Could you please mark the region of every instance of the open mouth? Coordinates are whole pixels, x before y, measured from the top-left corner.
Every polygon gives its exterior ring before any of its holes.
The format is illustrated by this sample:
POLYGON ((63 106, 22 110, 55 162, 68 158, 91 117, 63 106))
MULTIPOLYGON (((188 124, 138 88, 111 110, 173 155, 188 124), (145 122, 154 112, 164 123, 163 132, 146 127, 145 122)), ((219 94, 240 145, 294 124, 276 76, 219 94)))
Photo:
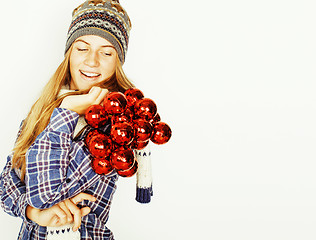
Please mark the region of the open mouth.
POLYGON ((80 73, 84 76, 90 78, 95 78, 100 76, 102 74, 90 72, 87 72, 80 70, 80 73))

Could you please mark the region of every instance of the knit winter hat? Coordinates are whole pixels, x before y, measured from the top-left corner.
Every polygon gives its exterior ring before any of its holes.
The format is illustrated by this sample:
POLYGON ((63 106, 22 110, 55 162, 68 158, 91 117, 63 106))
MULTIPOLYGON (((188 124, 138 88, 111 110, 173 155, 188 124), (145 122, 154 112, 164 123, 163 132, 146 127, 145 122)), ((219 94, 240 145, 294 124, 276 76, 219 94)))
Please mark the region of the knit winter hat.
POLYGON ((79 37, 86 35, 96 35, 104 38, 110 42, 115 48, 122 64, 124 63, 128 45, 129 35, 131 27, 131 22, 125 10, 121 6, 118 0, 88 0, 73 10, 72 17, 72 21, 68 31, 65 53, 66 53, 74 41, 79 37))

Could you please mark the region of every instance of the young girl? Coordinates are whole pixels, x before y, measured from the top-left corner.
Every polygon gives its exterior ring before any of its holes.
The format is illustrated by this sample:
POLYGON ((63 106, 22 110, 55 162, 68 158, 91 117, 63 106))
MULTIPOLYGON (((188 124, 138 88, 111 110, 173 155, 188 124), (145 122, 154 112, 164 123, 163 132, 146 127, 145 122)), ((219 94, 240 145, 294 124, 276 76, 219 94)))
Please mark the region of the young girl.
MULTIPOLYGON (((109 211, 118 176, 115 171, 105 176, 96 174, 91 167, 91 155, 84 146, 84 138, 89 129, 82 116, 87 108, 93 104, 100 104, 108 91, 123 91, 134 86, 126 77, 122 69, 126 54, 131 23, 127 14, 117 0, 97 0, 95 1, 86 1, 74 10, 71 24, 69 28, 64 59, 21 125, 13 153, 8 157, 6 165, 1 175, 0 182, 1 205, 7 213, 22 218, 23 222, 19 235, 19 239, 67 239, 99 239, 114 239, 112 233, 105 225, 109 216, 109 211)), ((150 152, 149 147, 136 152, 139 160, 137 200, 143 203, 149 202, 152 194, 151 188, 150 165, 150 152)))

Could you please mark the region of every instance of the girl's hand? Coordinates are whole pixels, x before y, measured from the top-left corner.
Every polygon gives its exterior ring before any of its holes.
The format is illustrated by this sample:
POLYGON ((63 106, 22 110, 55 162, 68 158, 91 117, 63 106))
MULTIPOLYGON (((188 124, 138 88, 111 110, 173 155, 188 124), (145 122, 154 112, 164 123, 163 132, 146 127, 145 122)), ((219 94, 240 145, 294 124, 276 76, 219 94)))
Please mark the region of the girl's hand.
POLYGON ((81 193, 70 199, 68 199, 58 204, 61 209, 66 213, 67 217, 68 223, 70 223, 74 222, 73 231, 77 231, 81 224, 81 218, 86 215, 89 214, 91 209, 88 207, 84 207, 80 209, 77 206, 77 204, 84 200, 94 201, 97 199, 91 195, 85 193, 81 193))
POLYGON ((65 97, 62 102, 60 106, 60 108, 65 108, 78 113, 79 115, 83 115, 88 107, 94 104, 100 104, 105 97, 105 96, 108 92, 108 90, 107 89, 103 89, 95 86, 90 89, 89 93, 80 95, 73 95, 65 97))
POLYGON ((26 216, 31 220, 41 226, 57 227, 74 222, 73 231, 77 231, 81 224, 81 218, 86 215, 90 212, 90 208, 86 207, 79 209, 76 205, 80 202, 84 200, 95 201, 96 199, 91 195, 84 193, 80 193, 74 197, 57 204, 50 208, 42 210, 34 208, 31 206, 27 206, 26 211, 26 216))

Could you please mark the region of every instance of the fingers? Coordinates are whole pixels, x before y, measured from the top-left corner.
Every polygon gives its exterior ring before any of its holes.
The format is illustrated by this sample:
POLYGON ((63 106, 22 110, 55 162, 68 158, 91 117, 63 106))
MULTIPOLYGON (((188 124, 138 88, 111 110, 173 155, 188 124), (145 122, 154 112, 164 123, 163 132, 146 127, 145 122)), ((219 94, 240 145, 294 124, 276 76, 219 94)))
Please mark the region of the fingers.
POLYGON ((101 88, 96 86, 94 86, 89 90, 88 94, 93 95, 97 95, 101 92, 101 88))
POLYGON ((85 207, 81 209, 79 209, 76 205, 82 201, 84 200, 95 201, 96 199, 96 198, 89 194, 85 193, 81 193, 72 198, 64 201, 65 204, 71 213, 72 213, 74 225, 73 227, 73 231, 77 231, 81 224, 81 218, 86 215, 89 214, 90 210, 90 208, 89 207, 85 207))
POLYGON ((58 227, 62 225, 63 225, 60 220, 58 216, 55 215, 52 219, 50 224, 49 225, 51 226, 58 227))
POLYGON ((93 202, 96 201, 96 198, 89 194, 85 193, 80 193, 74 197, 70 199, 71 204, 68 202, 71 211, 73 211, 75 212, 72 212, 74 217, 74 225, 73 230, 75 231, 80 227, 81 223, 81 217, 85 216, 89 213, 91 209, 89 207, 85 207, 81 209, 79 209, 76 205, 84 200, 88 200, 93 202))
POLYGON ((93 86, 87 94, 77 95, 73 95, 65 97, 62 101, 59 107, 61 108, 65 108, 78 113, 79 115, 83 115, 88 107, 94 104, 99 104, 102 102, 106 95, 108 91, 109 90, 105 89, 99 87, 93 86))
POLYGON ((70 199, 65 200, 47 209, 42 210, 34 208, 29 205, 26 209, 26 213, 27 217, 41 226, 45 226, 58 227, 67 224, 74 222, 73 231, 77 231, 81 224, 81 218, 89 214, 91 210, 89 207, 84 207, 80 209, 77 204, 83 200, 96 201, 96 198, 89 194, 85 193, 81 193, 70 199))
POLYGON ((67 222, 69 223, 73 222, 73 218, 71 212, 70 212, 68 207, 66 206, 65 201, 58 203, 59 207, 64 211, 67 217, 67 222))
POLYGON ((67 215, 63 209, 59 207, 61 206, 58 205, 56 205, 51 208, 51 209, 57 216, 59 220, 59 224, 62 225, 66 224, 67 222, 67 215))
POLYGON ((100 104, 104 99, 106 95, 109 91, 106 89, 102 89, 100 93, 95 102, 95 104, 100 104))
POLYGON ((75 196, 72 198, 71 199, 72 202, 76 205, 82 201, 84 200, 88 200, 93 202, 96 201, 96 198, 89 194, 85 193, 79 193, 79 194, 75 196))
POLYGON ((77 231, 81 224, 81 219, 82 215, 81 214, 81 210, 70 200, 66 200, 64 201, 66 205, 73 215, 73 221, 74 219, 73 223, 74 221, 73 231, 77 231))
POLYGON ((95 86, 91 88, 88 94, 88 95, 90 98, 92 102, 92 104, 100 104, 103 100, 108 92, 108 91, 109 90, 98 87, 95 86))
POLYGON ((81 209, 80 208, 82 217, 88 215, 90 213, 91 209, 89 207, 85 207, 81 209))
POLYGON ((102 91, 103 90, 99 87, 97 87, 95 86, 91 88, 88 94, 87 94, 89 98, 90 98, 92 102, 95 102, 98 97, 102 91))

